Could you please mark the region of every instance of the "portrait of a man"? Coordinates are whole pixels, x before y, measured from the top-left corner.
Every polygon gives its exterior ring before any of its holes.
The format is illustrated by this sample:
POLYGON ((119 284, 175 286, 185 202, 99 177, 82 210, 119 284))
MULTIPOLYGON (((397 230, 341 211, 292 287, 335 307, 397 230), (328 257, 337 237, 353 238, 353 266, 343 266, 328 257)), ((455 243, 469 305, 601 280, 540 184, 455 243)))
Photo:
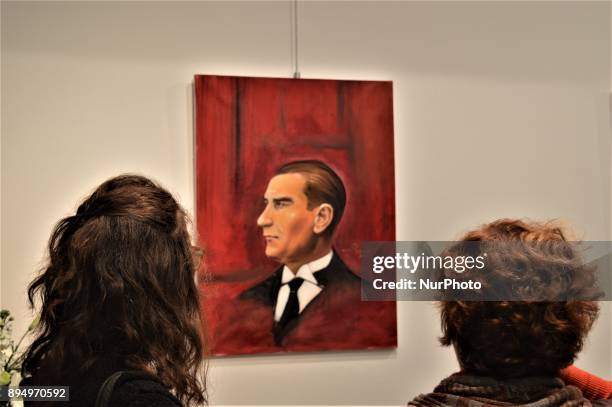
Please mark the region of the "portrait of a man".
MULTIPOLYGON (((342 217, 346 200, 346 191, 341 179, 330 167, 319 161, 307 160, 288 163, 279 168, 269 182, 264 195, 264 208, 257 221, 265 240, 265 255, 283 265, 272 276, 242 293, 241 299, 251 299, 273 306, 274 327, 273 331, 275 343, 280 346, 302 318, 307 318, 312 309, 316 309, 316 303, 329 295, 338 295, 341 290, 354 297, 360 293, 360 279, 352 273, 333 248, 334 232, 342 217)), ((349 307, 355 306, 349 302, 343 305, 349 307)))
POLYGON ((199 278, 209 353, 217 356, 246 354, 364 349, 385 349, 397 346, 396 306, 394 302, 362 301, 360 261, 362 241, 395 241, 395 218, 392 87, 390 82, 253 78, 198 75, 195 79, 196 117, 196 217, 199 240, 205 254, 199 278))

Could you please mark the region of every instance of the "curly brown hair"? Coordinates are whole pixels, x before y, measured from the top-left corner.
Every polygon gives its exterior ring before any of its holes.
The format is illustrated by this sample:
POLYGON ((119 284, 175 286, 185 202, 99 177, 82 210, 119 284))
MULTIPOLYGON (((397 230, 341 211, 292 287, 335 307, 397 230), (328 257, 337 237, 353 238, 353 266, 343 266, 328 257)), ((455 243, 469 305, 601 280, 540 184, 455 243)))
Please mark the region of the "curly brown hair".
POLYGON ((104 182, 79 206, 75 215, 64 218, 55 227, 49 241, 49 259, 41 274, 29 285, 28 294, 31 307, 39 295, 41 300, 40 323, 36 337, 27 352, 23 367, 23 375, 38 375, 55 381, 73 372, 83 373, 102 360, 120 360, 126 367, 151 373, 173 388, 178 398, 184 403, 205 403, 204 355, 198 293, 194 278, 198 262, 187 228, 188 220, 185 212, 168 191, 143 176, 122 175, 104 182))
POLYGON ((482 290, 495 286, 505 285, 514 289, 535 292, 539 298, 546 298, 550 301, 440 301, 442 332, 441 343, 446 346, 454 345, 461 368, 467 373, 505 378, 540 375, 556 377, 561 369, 571 364, 582 347, 585 338, 597 316, 599 308, 595 301, 564 301, 569 298, 597 298, 597 292, 593 289, 594 271, 583 263, 579 255, 560 229, 549 223, 539 223, 508 219, 501 219, 469 232, 455 245, 447 251, 447 256, 465 251, 466 242, 482 242, 469 248, 479 247, 480 254, 487 253, 486 267, 482 271, 486 277, 482 290), (490 242, 509 242, 518 244, 503 245, 504 250, 486 250, 490 242))

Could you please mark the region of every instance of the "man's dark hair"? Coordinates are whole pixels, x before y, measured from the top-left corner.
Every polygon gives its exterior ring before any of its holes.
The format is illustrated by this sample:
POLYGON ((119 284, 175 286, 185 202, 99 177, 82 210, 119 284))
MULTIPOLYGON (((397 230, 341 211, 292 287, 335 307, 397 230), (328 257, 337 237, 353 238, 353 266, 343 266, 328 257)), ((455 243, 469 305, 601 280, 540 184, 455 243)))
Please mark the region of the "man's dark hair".
POLYGON ((62 219, 54 228, 49 243, 49 258, 41 273, 29 286, 28 293, 32 308, 37 295, 41 300, 40 321, 36 335, 26 354, 23 369, 24 375, 33 375, 37 382, 59 382, 75 375, 86 375, 91 366, 115 361, 130 369, 149 372, 171 387, 184 404, 205 402, 205 385, 202 375, 204 349, 198 290, 193 279, 198 265, 198 250, 192 245, 188 231, 186 214, 170 193, 152 181, 141 176, 123 175, 104 182, 78 208, 76 214, 62 219))
POLYGON ((298 173, 306 176, 306 183, 304 193, 308 200, 308 208, 311 209, 318 205, 325 203, 330 204, 333 209, 333 217, 330 225, 324 232, 325 235, 332 236, 342 217, 346 203, 346 191, 343 183, 341 179, 329 166, 322 162, 317 160, 304 160, 286 163, 276 171, 276 175, 292 173, 298 173))
MULTIPOLYGON (((532 376, 557 376, 561 369, 571 364, 582 347, 585 338, 598 314, 598 304, 594 301, 444 301, 440 303, 443 335, 440 342, 444 345, 454 345, 460 363, 465 373, 505 378, 532 376)), ((487 253, 486 267, 478 272, 483 274, 482 293, 500 284, 520 290, 537 289, 543 298, 567 298, 568 292, 581 299, 598 298, 594 288, 594 269, 583 262, 575 248, 566 239, 561 229, 550 224, 508 219, 500 219, 468 233, 444 254, 452 256, 462 252, 466 242, 482 247, 479 254, 487 253), (506 249, 492 251, 483 249, 500 245, 506 249)))

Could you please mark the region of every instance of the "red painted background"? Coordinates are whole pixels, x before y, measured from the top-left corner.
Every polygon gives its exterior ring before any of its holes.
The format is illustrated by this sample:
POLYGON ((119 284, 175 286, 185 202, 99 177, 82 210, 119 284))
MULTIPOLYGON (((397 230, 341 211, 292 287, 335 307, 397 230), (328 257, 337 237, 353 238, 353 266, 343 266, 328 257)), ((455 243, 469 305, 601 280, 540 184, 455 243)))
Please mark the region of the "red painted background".
POLYGON ((359 255, 361 242, 365 240, 395 240, 395 218, 392 91, 392 82, 255 78, 197 75, 195 79, 196 118, 196 217, 199 240, 205 251, 204 305, 212 353, 244 353, 239 351, 220 350, 214 340, 216 332, 224 328, 216 312, 245 289, 276 270, 279 265, 267 259, 264 253, 265 245, 255 221, 263 208, 262 195, 275 169, 286 162, 301 159, 318 159, 332 167, 344 181, 347 191, 347 207, 338 229, 334 247, 344 261, 355 273, 359 273, 359 255))

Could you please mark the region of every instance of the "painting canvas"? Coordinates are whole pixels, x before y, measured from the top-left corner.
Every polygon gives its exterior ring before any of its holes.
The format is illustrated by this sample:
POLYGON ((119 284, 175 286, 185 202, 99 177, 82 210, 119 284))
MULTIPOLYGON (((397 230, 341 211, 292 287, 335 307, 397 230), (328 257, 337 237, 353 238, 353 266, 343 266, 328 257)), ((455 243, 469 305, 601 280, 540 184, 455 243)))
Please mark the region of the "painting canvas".
POLYGON ((209 352, 213 355, 228 355, 282 352, 393 348, 397 345, 396 306, 394 302, 361 302, 359 268, 362 241, 395 241, 395 215, 392 82, 383 81, 322 80, 261 78, 197 75, 195 79, 196 161, 196 218, 199 241, 205 252, 200 281, 209 352))

